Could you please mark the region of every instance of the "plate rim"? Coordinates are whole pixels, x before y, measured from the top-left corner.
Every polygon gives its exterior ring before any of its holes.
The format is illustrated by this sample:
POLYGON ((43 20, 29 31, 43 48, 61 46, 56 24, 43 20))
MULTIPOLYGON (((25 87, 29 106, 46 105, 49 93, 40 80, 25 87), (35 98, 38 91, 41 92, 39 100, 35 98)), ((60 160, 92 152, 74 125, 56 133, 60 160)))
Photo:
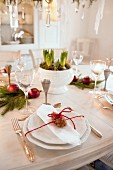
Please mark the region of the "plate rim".
MULTIPOLYGON (((34 133, 31 133, 33 137, 43 142, 47 141, 46 142, 46 143, 51 144, 66 144, 66 142, 63 142, 63 141, 59 139, 59 143, 53 142, 51 142, 48 138, 48 141, 44 139, 44 140, 39 137, 40 136, 36 137, 38 136, 34 133)), ((33 113, 29 118, 28 125, 28 130, 31 130, 29 122, 31 118, 32 119, 35 118, 36 115, 37 119, 39 119, 43 121, 36 113, 37 112, 33 113)), ((88 121, 85 117, 84 119, 85 119, 86 128, 82 135, 81 135, 80 139, 82 139, 82 137, 86 132, 89 127, 90 129, 90 126, 88 121)), ((52 133, 54 138, 54 135, 57 139, 58 137, 53 133, 52 133)), ((48 130, 50 131, 49 127, 48 130)), ((35 128, 35 127, 34 126, 34 128, 35 128)), ((79 133, 79 132, 78 131, 78 133, 79 133)))
MULTIPOLYGON (((56 145, 52 144, 54 145, 50 144, 48 144, 41 141, 33 137, 32 138, 32 134, 28 134, 26 137, 30 142, 36 145, 41 147, 42 148, 50 150, 66 150, 74 148, 76 146, 80 146, 78 145, 73 144, 69 144, 59 145, 61 144, 56 145)), ((25 132, 25 127, 26 129, 25 124, 26 123, 27 125, 28 117, 24 122, 23 129, 24 134, 25 132)))
MULTIPOLYGON (((26 137, 30 142, 36 145, 42 147, 40 148, 44 148, 50 150, 64 150, 71 149, 75 147, 79 146, 87 140, 91 132, 91 129, 88 121, 86 118, 87 123, 87 127, 88 127, 85 132, 81 138, 81 144, 77 145, 79 144, 76 145, 76 143, 74 144, 50 144, 40 141, 40 140, 33 137, 32 134, 28 134, 26 137), (84 134, 85 136, 83 139, 84 134)), ((24 126, 28 123, 29 118, 28 118, 24 121, 23 128, 23 132, 26 133, 25 127, 26 128, 28 128, 24 126)))
POLYGON ((106 101, 110 104, 111 104, 112 106, 113 102, 111 98, 110 100, 109 93, 106 93, 105 96, 106 101))

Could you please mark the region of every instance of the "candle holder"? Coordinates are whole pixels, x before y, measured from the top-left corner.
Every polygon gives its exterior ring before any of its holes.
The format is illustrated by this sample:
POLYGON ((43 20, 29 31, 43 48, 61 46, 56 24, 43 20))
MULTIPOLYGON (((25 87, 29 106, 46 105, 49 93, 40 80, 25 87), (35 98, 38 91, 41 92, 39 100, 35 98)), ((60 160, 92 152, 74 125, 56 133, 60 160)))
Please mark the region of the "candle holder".
POLYGON ((44 104, 48 105, 49 103, 47 101, 47 96, 49 88, 51 83, 50 80, 46 79, 45 78, 42 82, 41 80, 42 85, 45 95, 45 103, 44 104))
POLYGON ((106 85, 108 77, 109 77, 110 71, 109 69, 105 69, 104 71, 105 81, 104 87, 104 91, 106 91, 106 85))

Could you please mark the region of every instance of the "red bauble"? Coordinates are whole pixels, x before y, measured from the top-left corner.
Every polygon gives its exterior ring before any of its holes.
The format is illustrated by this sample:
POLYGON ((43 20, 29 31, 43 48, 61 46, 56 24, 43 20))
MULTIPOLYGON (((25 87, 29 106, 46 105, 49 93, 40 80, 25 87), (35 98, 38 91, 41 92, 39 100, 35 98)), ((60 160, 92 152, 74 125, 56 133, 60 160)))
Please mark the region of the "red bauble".
POLYGON ((74 74, 73 82, 76 82, 78 79, 74 74))
POLYGON ((40 96, 40 92, 37 88, 33 88, 29 91, 28 96, 30 98, 36 98, 40 96))
POLYGON ((10 92, 14 92, 19 90, 19 88, 17 84, 10 84, 7 86, 7 90, 10 92))
POLYGON ((84 77, 82 81, 83 83, 84 84, 89 85, 91 81, 90 77, 86 76, 88 77, 84 77))

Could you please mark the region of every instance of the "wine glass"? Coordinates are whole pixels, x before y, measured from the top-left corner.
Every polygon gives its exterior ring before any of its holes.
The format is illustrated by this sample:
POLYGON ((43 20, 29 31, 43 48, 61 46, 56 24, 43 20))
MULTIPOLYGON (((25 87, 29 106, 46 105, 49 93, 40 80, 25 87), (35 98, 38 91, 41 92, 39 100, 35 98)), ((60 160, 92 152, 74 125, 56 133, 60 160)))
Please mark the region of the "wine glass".
POLYGON ((79 71, 78 70, 78 65, 82 62, 83 58, 83 54, 78 51, 72 51, 72 58, 74 62, 74 63, 76 66, 76 74, 77 76, 79 71))
POLYGON ((97 81, 99 77, 103 72, 104 74, 104 71, 106 67, 106 62, 102 60, 92 60, 91 59, 90 64, 91 71, 94 77, 95 81, 94 89, 93 94, 95 94, 96 97, 96 94, 100 93, 99 92, 99 90, 98 92, 96 86, 97 88, 97 81))
POLYGON ((28 114, 30 111, 28 108, 28 93, 31 88, 34 78, 36 73, 34 69, 27 70, 25 69, 17 69, 15 72, 15 76, 16 82, 21 90, 24 92, 25 96, 26 103, 26 107, 23 111, 24 114, 28 114))
POLYGON ((16 60, 15 63, 17 69, 23 70, 23 69, 26 65, 26 57, 24 56, 22 56, 16 60))

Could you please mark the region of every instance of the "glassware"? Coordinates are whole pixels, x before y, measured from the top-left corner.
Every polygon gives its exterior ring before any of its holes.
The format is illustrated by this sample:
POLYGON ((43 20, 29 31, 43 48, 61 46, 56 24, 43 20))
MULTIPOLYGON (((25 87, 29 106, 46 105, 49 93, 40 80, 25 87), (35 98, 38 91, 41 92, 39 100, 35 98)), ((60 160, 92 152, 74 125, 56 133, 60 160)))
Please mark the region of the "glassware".
POLYGON ((78 70, 78 65, 82 62, 83 58, 83 54, 78 51, 72 51, 72 61, 73 59, 75 66, 76 64, 76 74, 77 76, 79 71, 78 70))
POLYGON ((28 55, 22 55, 18 60, 17 58, 16 65, 17 69, 23 70, 27 65, 28 67, 28 62, 29 58, 28 60, 28 55))
POLYGON ((31 88, 31 86, 32 84, 36 73, 34 69, 29 70, 21 69, 23 70, 19 69, 15 71, 15 78, 18 85, 20 89, 24 92, 25 96, 26 103, 26 107, 23 111, 22 110, 23 114, 27 114, 31 111, 28 109, 28 93, 31 88))
POLYGON ((106 69, 104 70, 105 82, 103 90, 106 91, 107 80, 110 74, 110 70, 108 69, 106 69))
POLYGON ((106 62, 102 60, 92 60, 91 59, 90 64, 91 71, 93 75, 95 80, 95 84, 93 94, 95 94, 95 95, 99 93, 100 94, 99 90, 98 92, 97 90, 96 86, 97 88, 97 81, 99 77, 103 72, 104 74, 104 71, 106 67, 106 62))
POLYGON ((41 81, 42 85, 45 95, 45 103, 46 105, 50 103, 47 102, 47 96, 50 85, 51 82, 49 81, 51 80, 45 79, 41 81))

